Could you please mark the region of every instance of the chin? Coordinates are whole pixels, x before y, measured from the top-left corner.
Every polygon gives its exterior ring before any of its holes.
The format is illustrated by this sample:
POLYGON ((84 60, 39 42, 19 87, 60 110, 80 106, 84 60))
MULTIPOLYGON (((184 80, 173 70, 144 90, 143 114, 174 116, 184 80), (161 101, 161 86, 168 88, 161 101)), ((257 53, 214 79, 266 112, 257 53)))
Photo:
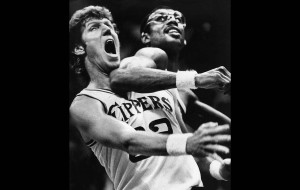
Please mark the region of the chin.
POLYGON ((115 61, 117 62, 111 62, 110 64, 112 69, 110 70, 113 70, 119 68, 120 64, 120 61, 115 61))
POLYGON ((184 47, 184 43, 179 41, 180 40, 173 40, 168 42, 167 42, 165 46, 166 48, 171 49, 177 49, 175 50, 179 49, 182 49, 184 47))
POLYGON ((106 56, 108 57, 104 58, 105 62, 107 62, 109 64, 119 64, 120 62, 120 57, 118 56, 112 56, 114 57, 110 56, 106 56))

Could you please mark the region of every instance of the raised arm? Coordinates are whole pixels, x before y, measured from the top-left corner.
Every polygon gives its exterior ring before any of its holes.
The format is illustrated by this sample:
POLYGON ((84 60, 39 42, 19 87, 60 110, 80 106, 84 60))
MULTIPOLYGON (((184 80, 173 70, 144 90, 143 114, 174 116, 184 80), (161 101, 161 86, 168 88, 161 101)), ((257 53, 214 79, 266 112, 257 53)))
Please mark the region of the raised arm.
POLYGON ((134 56, 126 58, 122 60, 119 68, 115 70, 110 73, 110 82, 112 90, 116 92, 122 92, 133 91, 142 93, 146 93, 151 92, 173 88, 189 88, 192 86, 195 88, 202 88, 209 89, 216 88, 224 90, 227 84, 231 82, 230 73, 223 67, 219 67, 203 73, 187 72, 178 72, 176 73, 164 70, 168 62, 167 54, 162 50, 158 48, 153 48, 147 47, 139 50, 134 56))
POLYGON ((195 100, 194 107, 195 110, 196 108, 198 112, 202 113, 205 117, 209 118, 210 121, 214 121, 219 123, 222 124, 231 124, 231 119, 227 116, 219 111, 208 105, 204 103, 199 101, 200 100, 195 100))
POLYGON ((164 70, 166 68, 168 60, 166 53, 162 50, 158 48, 147 47, 139 50, 134 56, 125 58, 122 60, 119 68, 114 70, 110 74, 110 82, 112 90, 116 92, 122 92, 133 91, 143 93, 153 92, 155 91, 173 88, 177 87, 176 86, 176 73, 171 72, 164 70))
POLYGON ((178 91, 182 100, 186 107, 186 113, 183 114, 183 118, 186 123, 195 130, 200 125, 203 123, 210 121, 216 122, 220 124, 231 124, 231 119, 227 116, 209 105, 206 104, 200 101, 199 99, 191 90, 187 89, 182 89, 178 91))
POLYGON ((141 154, 150 156, 155 155, 177 155, 188 154, 199 157, 203 157, 209 155, 211 151, 222 153, 228 153, 229 149, 227 147, 220 145, 214 145, 216 141, 221 142, 226 142, 230 141, 230 135, 227 135, 229 129, 229 125, 219 126, 212 123, 208 124, 212 127, 202 129, 201 127, 193 134, 177 134, 167 135, 137 131, 127 124, 116 119, 106 114, 103 110, 102 104, 96 100, 88 98, 77 102, 72 105, 70 109, 70 122, 78 128, 81 134, 94 140, 106 146, 122 150, 127 152, 130 154, 141 154))

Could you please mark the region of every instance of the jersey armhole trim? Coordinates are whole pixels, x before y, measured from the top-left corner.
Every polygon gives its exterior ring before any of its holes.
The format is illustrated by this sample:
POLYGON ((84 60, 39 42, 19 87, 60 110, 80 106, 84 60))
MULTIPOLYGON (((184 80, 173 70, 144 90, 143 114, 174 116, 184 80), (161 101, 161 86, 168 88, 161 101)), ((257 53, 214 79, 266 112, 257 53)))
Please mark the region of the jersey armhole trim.
POLYGON ((92 139, 87 142, 84 143, 89 147, 92 147, 95 143, 96 145, 96 141, 92 139))
POLYGON ((107 115, 107 111, 108 111, 105 103, 98 99, 92 96, 85 94, 80 94, 76 96, 86 96, 99 101, 103 106, 105 112, 107 115))
POLYGON ((171 93, 171 91, 167 90, 173 97, 175 99, 176 99, 178 104, 180 108, 180 111, 185 114, 186 114, 186 107, 181 98, 179 94, 178 89, 174 89, 175 93, 176 94, 171 93), (175 96, 177 97, 174 97, 175 96))
POLYGON ((171 89, 169 89, 165 90, 165 91, 170 94, 173 98, 174 99, 175 98, 173 94, 170 90, 171 89))
POLYGON ((179 107, 182 113, 186 114, 186 111, 180 103, 180 101, 178 101, 179 107))
POLYGON ((100 89, 102 88, 96 89, 90 89, 87 88, 83 90, 92 91, 99 91, 107 93, 114 94, 115 96, 115 93, 108 89, 100 89))

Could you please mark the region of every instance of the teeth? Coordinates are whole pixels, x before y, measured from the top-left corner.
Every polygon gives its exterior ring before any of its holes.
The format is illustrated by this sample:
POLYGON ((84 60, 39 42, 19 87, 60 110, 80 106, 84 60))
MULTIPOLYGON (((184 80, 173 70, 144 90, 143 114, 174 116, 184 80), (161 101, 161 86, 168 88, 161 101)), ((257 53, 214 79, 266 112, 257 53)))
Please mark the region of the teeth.
POLYGON ((178 31, 174 29, 171 29, 167 32, 174 33, 180 33, 178 31))

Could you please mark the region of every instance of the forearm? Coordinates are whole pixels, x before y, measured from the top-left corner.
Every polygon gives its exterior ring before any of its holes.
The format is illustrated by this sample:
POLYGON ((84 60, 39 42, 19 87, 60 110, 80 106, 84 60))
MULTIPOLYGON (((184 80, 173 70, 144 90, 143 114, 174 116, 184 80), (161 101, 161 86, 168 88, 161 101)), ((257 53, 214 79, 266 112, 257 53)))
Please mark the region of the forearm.
POLYGON ((124 58, 121 62, 119 68, 114 70, 110 73, 110 84, 113 91, 118 92, 124 92, 133 91, 143 93, 153 92, 163 90, 174 88, 186 88, 195 87, 195 79, 196 71, 190 72, 172 72, 165 70, 168 63, 168 59, 166 54, 161 50, 157 48, 143 48, 137 52, 135 56, 124 58))
POLYGON ((127 136, 127 137, 123 144, 124 147, 126 152, 130 154, 140 154, 148 156, 159 155, 163 156, 168 155, 167 151, 166 146, 168 135, 164 135, 152 133, 148 133, 140 131, 137 131, 133 133, 127 136))
POLYGON ((219 123, 220 124, 231 124, 231 119, 227 116, 214 108, 208 105, 197 100, 196 102, 195 100, 195 105, 194 105, 196 110, 194 111, 196 111, 205 117, 209 118, 210 121, 214 121, 219 123))
POLYGON ((166 147, 167 135, 146 132, 142 131, 138 131, 133 128, 126 123, 111 117, 103 117, 100 121, 83 131, 86 135, 105 146, 125 151, 131 154, 156 155, 167 155, 166 147))
POLYGON ((147 156, 156 156, 179 155, 183 155, 192 154, 194 151, 187 152, 187 139, 193 134, 174 134, 168 135, 149 132, 141 131, 137 131, 132 128, 125 123, 122 123, 123 127, 118 129, 115 128, 116 125, 110 125, 114 123, 110 121, 110 124, 106 123, 100 127, 104 130, 100 130, 95 127, 88 132, 90 137, 95 140, 106 146, 113 148, 119 149, 129 153, 133 155, 140 154, 147 156))
POLYGON ((124 69, 119 69, 115 70, 110 73, 110 77, 111 81, 110 82, 112 90, 118 92, 122 92, 133 91, 141 93, 145 93, 174 88, 176 88, 176 73, 156 69, 146 68, 136 67, 138 68, 124 69))

